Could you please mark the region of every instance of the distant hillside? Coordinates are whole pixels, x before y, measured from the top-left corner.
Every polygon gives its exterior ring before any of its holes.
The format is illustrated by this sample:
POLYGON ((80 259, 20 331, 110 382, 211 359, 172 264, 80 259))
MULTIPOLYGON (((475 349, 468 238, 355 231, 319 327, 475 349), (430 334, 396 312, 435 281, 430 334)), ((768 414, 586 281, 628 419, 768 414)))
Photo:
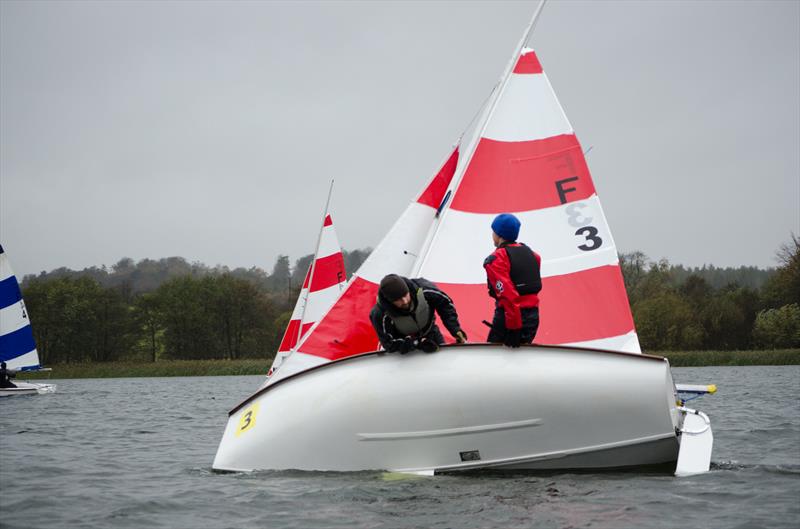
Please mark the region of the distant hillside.
POLYGON ((677 285, 681 285, 692 275, 702 277, 713 289, 719 289, 731 285, 735 285, 759 290, 775 272, 775 268, 762 269, 750 266, 720 268, 710 265, 701 267, 685 268, 681 265, 673 265, 669 267, 669 272, 677 285))
MULTIPOLYGON (((92 267, 79 271, 62 268, 23 279, 24 298, 32 321, 39 355, 44 363, 226 359, 271 358, 283 336, 312 256, 302 256, 292 267, 286 254, 277 257, 271 272, 256 267, 232 269, 189 262, 180 257, 140 260, 122 259, 111 267, 92 267)), ((641 252, 620 255, 620 266, 640 344, 645 351, 727 350, 800 348, 800 238, 795 236, 776 253, 781 264, 776 270, 762 270, 752 267, 724 268, 712 267, 688 268, 663 261, 651 261, 641 252)), ((347 270, 352 274, 368 256, 371 250, 343 251, 347 270)))
MULTIPOLYGON (((313 256, 309 254, 296 260, 292 267, 287 255, 279 255, 270 273, 259 267, 229 269, 225 266, 210 267, 198 262, 191 263, 182 257, 170 257, 158 259, 143 259, 137 262, 129 258, 123 258, 109 268, 104 265, 100 267, 93 266, 78 271, 63 267, 36 275, 26 275, 23 280, 23 289, 34 279, 73 278, 90 277, 106 288, 117 288, 130 295, 153 292, 166 282, 177 277, 230 274, 269 291, 294 290, 302 281, 313 256)), ((667 265, 667 270, 675 286, 680 286, 692 275, 702 277, 714 290, 732 285, 759 290, 776 270, 748 266, 720 268, 710 265, 701 267, 687 268, 681 265, 667 265)), ((370 248, 343 251, 348 278, 356 271, 371 252, 370 248)), ((622 255, 623 262, 640 260, 643 266, 651 262, 641 251, 622 255)))
MULTIPOLYGON (((226 265, 211 267, 199 262, 190 263, 184 257, 170 257, 158 259, 143 259, 137 262, 130 258, 123 258, 109 268, 105 265, 88 267, 81 270, 74 270, 64 267, 34 275, 27 275, 23 278, 22 285, 23 290, 34 280, 46 281, 61 278, 75 279, 84 277, 91 278, 103 287, 119 289, 127 297, 155 291, 163 284, 173 279, 186 276, 201 277, 228 274, 236 278, 246 280, 259 287, 268 291, 294 290, 302 281, 314 254, 310 254, 299 258, 291 268, 288 256, 282 255, 278 256, 271 274, 258 267, 229 269, 226 265)), ((370 253, 370 248, 343 252, 348 279, 370 253)))

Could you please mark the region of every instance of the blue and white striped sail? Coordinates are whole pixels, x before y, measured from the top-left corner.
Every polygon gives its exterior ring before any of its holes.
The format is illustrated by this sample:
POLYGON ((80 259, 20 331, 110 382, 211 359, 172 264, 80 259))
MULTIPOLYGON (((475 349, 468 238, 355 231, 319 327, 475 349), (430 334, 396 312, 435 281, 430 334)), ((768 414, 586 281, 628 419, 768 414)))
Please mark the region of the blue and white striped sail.
POLYGON ((35 370, 41 368, 29 318, 21 293, 20 287, 16 277, 13 272, 6 254, 0 244, 0 360, 6 362, 8 369, 21 370, 35 370))

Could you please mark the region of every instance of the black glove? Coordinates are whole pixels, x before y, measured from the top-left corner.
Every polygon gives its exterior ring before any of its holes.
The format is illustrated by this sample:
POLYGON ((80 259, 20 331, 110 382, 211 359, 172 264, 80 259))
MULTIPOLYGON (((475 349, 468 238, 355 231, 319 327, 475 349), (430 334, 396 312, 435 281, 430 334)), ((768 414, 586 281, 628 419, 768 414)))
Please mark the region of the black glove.
POLYGON ((409 337, 406 337, 400 346, 399 350, 400 354, 406 354, 411 351, 415 350, 415 344, 413 339, 409 337))
POLYGON ((390 347, 386 350, 389 352, 400 352, 401 354, 405 354, 413 349, 413 341, 409 338, 405 338, 401 339, 396 339, 391 342, 390 347))
POLYGON ((439 345, 435 341, 428 339, 422 339, 419 344, 420 349, 427 353, 431 353, 435 352, 439 350, 439 345))
POLYGON ((513 348, 519 348, 521 343, 521 328, 519 329, 507 329, 504 339, 504 345, 513 348))

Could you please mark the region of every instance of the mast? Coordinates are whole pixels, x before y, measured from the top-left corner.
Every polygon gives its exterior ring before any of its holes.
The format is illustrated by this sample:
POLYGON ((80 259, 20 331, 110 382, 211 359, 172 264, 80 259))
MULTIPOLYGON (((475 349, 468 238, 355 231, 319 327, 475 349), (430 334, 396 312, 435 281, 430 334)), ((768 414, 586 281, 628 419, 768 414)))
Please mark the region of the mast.
POLYGON ((332 178, 327 199, 323 214, 314 255, 309 275, 308 290, 301 315, 295 344, 292 348, 292 351, 296 350, 300 342, 302 335, 302 329, 308 302, 308 296, 310 293, 314 275, 323 232, 331 198, 334 181, 332 178))
MULTIPOLYGON (((452 198, 458 188, 465 173, 470 164, 478 143, 484 132, 494 112, 501 95, 504 91, 521 51, 529 39, 547 0, 541 0, 524 32, 492 93, 486 106, 482 117, 471 139, 467 149, 463 154, 463 161, 457 169, 445 196, 452 198)), ((412 269, 412 277, 418 276, 426 261, 443 220, 449 212, 449 207, 445 204, 440 216, 434 222, 430 229, 422 249, 412 269)))

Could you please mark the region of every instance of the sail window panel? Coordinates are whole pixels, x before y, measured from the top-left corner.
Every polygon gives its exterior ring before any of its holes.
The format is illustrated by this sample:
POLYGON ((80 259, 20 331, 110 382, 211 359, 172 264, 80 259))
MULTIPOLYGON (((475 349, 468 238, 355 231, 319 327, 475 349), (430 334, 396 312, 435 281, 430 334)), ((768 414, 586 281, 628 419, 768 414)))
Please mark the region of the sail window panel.
POLYGON ((28 317, 22 301, 16 303, 0 309, 0 335, 5 335, 16 331, 26 326, 30 325, 30 321, 28 317))
POLYGON ((483 134, 484 138, 507 142, 515 142, 537 140, 565 134, 572 134, 572 127, 555 95, 545 74, 529 75, 512 74, 494 110, 483 134))
MULTIPOLYGON (((553 208, 515 213, 522 223, 519 240, 527 244, 542 257, 542 277, 560 275, 600 266, 617 264, 618 258, 615 246, 597 197, 586 200, 553 208)), ((491 238, 491 223, 496 214, 477 214, 451 210, 442 223, 425 262, 419 274, 435 282, 460 283, 485 283, 484 259, 494 251, 491 238)))

